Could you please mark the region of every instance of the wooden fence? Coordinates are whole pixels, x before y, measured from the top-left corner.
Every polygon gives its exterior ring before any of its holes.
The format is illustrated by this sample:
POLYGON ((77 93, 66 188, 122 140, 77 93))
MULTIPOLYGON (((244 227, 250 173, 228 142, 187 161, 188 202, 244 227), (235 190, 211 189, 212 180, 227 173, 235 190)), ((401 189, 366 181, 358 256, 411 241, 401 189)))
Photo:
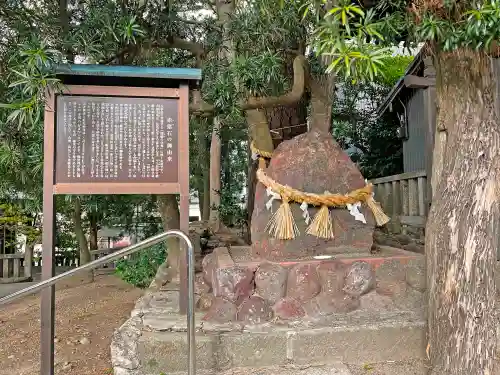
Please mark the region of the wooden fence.
MULTIPOLYGON (((120 247, 112 248, 97 249, 99 250, 92 250, 91 253, 92 260, 95 260, 124 248, 124 246, 120 247)), ((116 262, 113 262, 102 266, 95 270, 101 273, 113 273, 115 269, 116 262)))
POLYGON ((25 254, 17 253, 12 254, 0 254, 0 284, 5 283, 12 283, 26 281, 31 279, 32 275, 32 266, 31 259, 27 260, 25 258, 25 254))
MULTIPOLYGON (((66 250, 67 251, 56 250, 54 254, 54 265, 57 267, 77 267, 80 265, 78 252, 74 250, 70 251, 66 250)), ((43 261, 43 257, 39 255, 35 255, 33 259, 33 265, 41 268, 43 261)))
POLYGON ((406 232, 407 227, 425 228, 428 207, 427 190, 427 179, 425 171, 419 171, 406 173, 374 179, 370 181, 374 186, 375 198, 381 205, 387 215, 391 217, 391 221, 388 225, 389 230, 396 233, 406 232))

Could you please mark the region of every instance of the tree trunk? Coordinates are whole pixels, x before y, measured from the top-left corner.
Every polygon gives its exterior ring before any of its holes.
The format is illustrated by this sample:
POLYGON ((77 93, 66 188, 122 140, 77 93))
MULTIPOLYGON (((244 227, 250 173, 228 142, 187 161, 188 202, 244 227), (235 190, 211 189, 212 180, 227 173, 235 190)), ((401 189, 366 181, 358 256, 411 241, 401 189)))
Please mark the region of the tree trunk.
POLYGON ((437 98, 439 103, 438 124, 447 135, 441 171, 438 176, 426 231, 427 276, 429 299, 428 326, 428 347, 432 368, 432 374, 449 375, 493 374, 493 370, 496 351, 496 306, 495 270, 500 220, 498 189, 500 150, 500 131, 495 111, 494 79, 489 58, 481 53, 468 50, 462 50, 437 56, 437 98))
MULTIPOLYGON (((170 282, 179 283, 180 251, 179 239, 170 237, 166 240, 167 248, 167 260, 160 266, 150 287, 154 289, 159 289, 166 284, 170 282)), ((180 229, 180 213, 176 195, 169 194, 171 195, 158 195, 158 206, 161 216, 164 230, 176 229, 180 229)))
MULTIPOLYGON (((307 131, 307 99, 305 93, 305 84, 307 72, 306 63, 302 58, 298 59, 295 57, 288 59, 285 69, 291 81, 293 82, 291 91, 280 98, 273 100, 276 107, 267 108, 267 110, 257 109, 250 109, 245 112, 246 118, 249 128, 250 137, 249 142, 255 141, 258 149, 269 152, 273 152, 276 147, 283 141, 288 140, 307 131)), ((258 163, 249 158, 249 164, 247 175, 247 224, 248 234, 245 242, 251 243, 250 232, 251 220, 253 212, 255 197, 255 191, 257 180, 255 174, 257 170, 258 163)), ((265 97, 259 99, 262 103, 266 101, 265 97)))
POLYGON ((91 213, 89 216, 90 227, 89 234, 89 244, 90 250, 97 250, 98 248, 98 222, 96 213, 91 213))
POLYGON ((222 138, 221 157, 221 167, 223 179, 222 180, 222 187, 230 191, 231 182, 230 173, 231 164, 230 161, 230 146, 229 142, 231 140, 222 138))
MULTIPOLYGON (((79 247, 80 261, 80 265, 81 265, 91 262, 91 254, 89 248, 88 243, 83 226, 81 217, 82 213, 81 204, 80 198, 76 197, 73 202, 74 206, 73 215, 73 220, 75 235, 78 242, 79 247)), ((89 271, 86 275, 86 281, 93 282, 94 276, 93 271, 89 271)))
MULTIPOLYGON (((221 142, 220 135, 221 121, 217 116, 214 120, 210 150, 210 214, 209 218, 211 229, 216 233, 220 227, 220 217, 219 213, 220 199, 221 159, 221 142)), ((219 24, 222 25, 222 45, 219 52, 219 57, 229 63, 232 59, 233 53, 233 47, 231 42, 230 29, 231 18, 235 8, 235 0, 215 0, 219 24)))
POLYGON ((220 216, 219 214, 220 198, 221 163, 221 140, 219 135, 221 126, 219 118, 214 119, 210 153, 210 213, 209 218, 210 226, 215 233, 220 229, 220 216))
POLYGON ((208 163, 204 172, 203 177, 203 197, 202 216, 202 220, 204 221, 208 221, 210 217, 210 175, 208 172, 210 163, 208 163))
MULTIPOLYGON (((311 102, 310 129, 323 132, 330 132, 332 123, 332 107, 335 90, 335 76, 332 74, 323 74, 318 76, 311 76, 310 83, 311 99, 310 104, 311 102)), ((323 59, 324 65, 327 66, 327 59, 323 59)))
POLYGON ((207 135, 203 126, 200 126, 200 128, 196 129, 194 133, 196 152, 196 164, 193 169, 192 173, 196 175, 195 183, 199 198, 200 220, 205 221, 209 221, 210 209, 210 140, 207 135))
MULTIPOLYGON (((70 31, 70 19, 68 11, 68 0, 59 0, 59 19, 61 30, 62 36, 63 41, 67 37, 70 31)), ((72 49, 68 44, 64 48, 64 53, 68 63, 74 63, 74 57, 72 49)))
POLYGON ((246 204, 247 212, 247 235, 246 239, 245 239, 247 243, 251 243, 250 229, 251 222, 255 201, 255 196, 257 180, 256 175, 258 164, 258 162, 252 159, 251 155, 251 151, 249 150, 248 164, 247 177, 247 200, 246 204))

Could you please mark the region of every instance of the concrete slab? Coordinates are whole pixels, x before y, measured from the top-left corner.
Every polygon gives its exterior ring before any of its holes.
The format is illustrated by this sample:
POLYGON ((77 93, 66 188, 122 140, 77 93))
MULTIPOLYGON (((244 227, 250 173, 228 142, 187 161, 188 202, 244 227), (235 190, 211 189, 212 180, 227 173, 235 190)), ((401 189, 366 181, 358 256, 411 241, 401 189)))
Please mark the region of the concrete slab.
POLYGON ((32 281, 34 282, 24 282, 8 284, 0 284, 0 298, 4 297, 21 290, 32 285, 36 284, 38 282, 32 281))
POLYGON ((290 375, 352 375, 348 368, 341 363, 322 366, 280 366, 252 368, 238 368, 216 373, 218 375, 290 375))
POLYGON ((423 360, 413 360, 411 361, 406 361, 374 363, 366 363, 362 365, 356 364, 357 365, 349 364, 347 366, 352 375, 426 375, 428 369, 423 360))

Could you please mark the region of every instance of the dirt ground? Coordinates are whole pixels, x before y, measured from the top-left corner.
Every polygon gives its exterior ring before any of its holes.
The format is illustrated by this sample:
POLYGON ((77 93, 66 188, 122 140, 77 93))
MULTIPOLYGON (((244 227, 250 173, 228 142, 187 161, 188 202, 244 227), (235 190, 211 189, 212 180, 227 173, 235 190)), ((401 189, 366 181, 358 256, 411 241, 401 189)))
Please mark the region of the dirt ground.
MULTIPOLYGON (((127 319, 137 299, 142 295, 143 291, 125 283, 113 275, 97 276, 94 283, 82 285, 82 279, 76 278, 56 287, 56 337, 55 341, 56 353, 56 374, 89 375, 105 375, 112 374, 110 358, 110 342, 113 331, 127 319)), ((0 375, 39 375, 40 315, 40 296, 32 296, 0 308, 0 375)))

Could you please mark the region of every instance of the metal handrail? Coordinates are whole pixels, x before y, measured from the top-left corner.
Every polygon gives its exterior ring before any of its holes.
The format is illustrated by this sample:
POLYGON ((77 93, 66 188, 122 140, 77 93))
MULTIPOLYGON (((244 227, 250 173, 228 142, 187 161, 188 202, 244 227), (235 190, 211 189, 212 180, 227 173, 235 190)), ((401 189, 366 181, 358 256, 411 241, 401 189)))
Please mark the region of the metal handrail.
POLYGON ((170 230, 156 235, 138 243, 119 250, 116 252, 97 259, 81 266, 63 273, 11 294, 0 299, 0 306, 6 304, 23 297, 37 292, 53 285, 60 281, 83 271, 92 270, 98 267, 137 252, 151 246, 162 242, 169 237, 174 236, 181 238, 187 243, 187 250, 188 286, 187 324, 188 338, 188 375, 195 375, 195 321, 194 308, 195 304, 194 291, 194 252, 193 245, 189 237, 183 232, 179 230, 170 230))

